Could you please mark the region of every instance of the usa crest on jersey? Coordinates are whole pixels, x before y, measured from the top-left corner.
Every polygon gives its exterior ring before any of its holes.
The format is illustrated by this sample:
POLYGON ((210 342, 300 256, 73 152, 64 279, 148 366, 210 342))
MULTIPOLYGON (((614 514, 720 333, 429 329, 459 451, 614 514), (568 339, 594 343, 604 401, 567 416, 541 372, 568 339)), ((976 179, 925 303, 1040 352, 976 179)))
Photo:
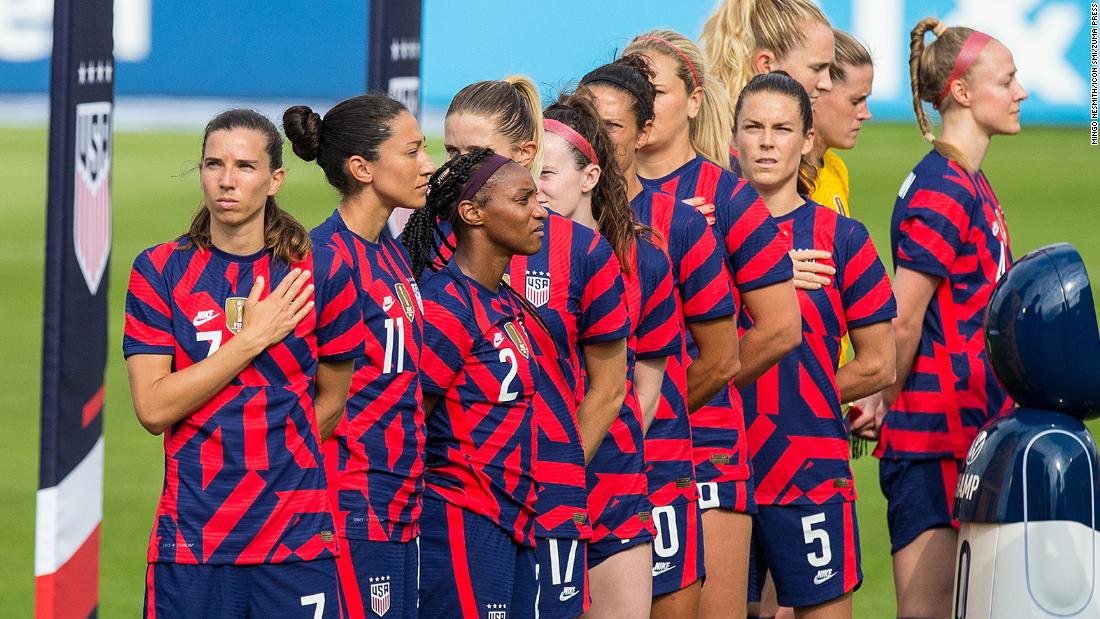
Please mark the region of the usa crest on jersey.
POLYGON ((374 613, 380 617, 385 615, 391 607, 391 585, 389 575, 370 579, 370 592, 371 608, 374 613))
POLYGON ((547 273, 528 271, 526 275, 525 296, 535 307, 543 307, 548 303, 550 294, 550 279, 547 273))
POLYGON ((73 240, 76 259, 90 292, 95 295, 105 272, 110 250, 111 228, 110 204, 111 124, 112 103, 107 101, 77 104, 75 119, 75 158, 73 217, 73 240))

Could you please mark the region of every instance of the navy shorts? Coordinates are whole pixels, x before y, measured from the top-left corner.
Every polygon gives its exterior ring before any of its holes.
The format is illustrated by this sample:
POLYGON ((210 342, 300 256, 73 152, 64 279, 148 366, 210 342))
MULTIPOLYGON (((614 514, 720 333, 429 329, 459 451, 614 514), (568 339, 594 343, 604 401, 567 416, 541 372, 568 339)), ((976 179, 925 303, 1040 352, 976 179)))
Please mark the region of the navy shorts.
POLYGON ((656 507, 653 511, 653 518, 657 533, 653 541, 653 597, 660 596, 680 590, 703 578, 705 574, 701 515, 696 500, 674 505, 656 507))
POLYGON ((838 598, 859 588, 862 581, 857 520, 854 501, 816 505, 760 506, 754 517, 749 572, 749 601, 759 601, 766 573, 771 572, 779 605, 798 608, 818 605, 838 598))
POLYGON ((887 500, 887 515, 892 555, 912 542, 923 532, 930 529, 951 527, 958 528, 958 523, 952 517, 952 506, 958 478, 964 467, 964 460, 949 458, 947 459, 911 460, 881 459, 879 463, 880 487, 887 500))
POLYGON ((347 619, 360 619, 372 617, 417 617, 419 555, 417 542, 390 542, 340 538, 340 555, 336 560, 339 579, 341 600, 347 619))
POLYGON ((538 618, 543 619, 570 619, 581 616, 591 603, 588 584, 587 551, 588 545, 585 540, 557 538, 536 538, 537 572, 536 576, 539 582, 538 605, 538 618))
POLYGON ((754 498, 755 492, 754 482, 751 478, 746 480, 729 480, 713 482, 697 482, 699 510, 705 510, 715 508, 725 509, 746 514, 755 514, 757 510, 757 505, 754 498))
POLYGON ((517 544, 509 533, 482 516, 434 498, 424 497, 420 525, 420 617, 457 617, 491 619, 535 616, 539 584, 534 578, 536 567, 535 549, 517 544))
POLYGON ((167 563, 151 563, 147 569, 144 616, 157 619, 202 617, 235 619, 241 617, 279 617, 309 619, 337 619, 340 615, 335 559, 318 560, 256 565, 202 565, 167 563))

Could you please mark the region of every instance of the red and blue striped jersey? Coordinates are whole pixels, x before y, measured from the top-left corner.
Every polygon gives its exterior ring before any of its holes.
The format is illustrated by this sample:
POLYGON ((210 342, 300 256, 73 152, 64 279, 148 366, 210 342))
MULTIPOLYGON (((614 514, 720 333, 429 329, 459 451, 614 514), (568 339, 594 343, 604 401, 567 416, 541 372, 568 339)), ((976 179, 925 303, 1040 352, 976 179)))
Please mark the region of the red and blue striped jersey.
POLYGON ((127 292, 123 354, 171 355, 173 371, 182 371, 211 355, 242 329, 243 306, 257 276, 265 277, 264 298, 295 266, 312 272, 314 307, 286 338, 258 355, 249 366, 205 404, 164 432, 165 476, 148 554, 148 562, 199 564, 259 564, 334 557, 333 521, 313 403, 314 381, 318 361, 350 360, 363 354, 362 317, 348 266, 328 248, 316 248, 300 262, 289 264, 265 250, 244 257, 214 249, 185 248, 185 237, 145 250, 135 259, 127 292))
POLYGON ((820 504, 855 500, 855 489, 848 458, 849 446, 836 379, 841 338, 851 329, 891 320, 897 313, 887 274, 863 224, 809 201, 775 220, 793 248, 814 248, 831 252, 832 258, 823 262, 837 269, 831 283, 818 290, 796 290, 802 317, 802 343, 785 356, 754 383, 742 390, 749 448, 758 505, 820 504))
POLYGON ((365 355, 357 359, 346 409, 332 436, 324 445, 331 494, 336 496, 337 533, 348 538, 378 541, 408 541, 416 537, 423 480, 424 416, 418 371, 423 333, 422 303, 405 248, 386 233, 373 243, 350 231, 337 210, 333 214, 310 233, 315 246, 328 246, 350 266, 363 316, 365 339, 365 355))
POLYGON ((467 276, 452 261, 440 271, 428 274, 421 282, 424 305, 424 341, 421 353, 420 375, 423 393, 440 397, 433 410, 427 411, 425 493, 488 518, 510 534, 518 544, 533 546, 536 489, 533 479, 534 444, 533 402, 538 369, 526 327, 522 300, 506 285, 493 292, 467 276))
POLYGON ((926 155, 901 185, 890 225, 894 268, 901 267, 942 278, 926 311, 913 369, 891 410, 886 414, 876 456, 903 459, 963 457, 980 427, 993 417, 1010 409, 1013 403, 994 375, 984 348, 983 315, 994 285, 1012 263, 1009 235, 1002 210, 983 172, 971 173, 934 151, 926 155))
MULTIPOLYGON (((686 323, 710 320, 735 314, 736 308, 729 276, 715 237, 711 232, 704 217, 692 208, 669 195, 645 188, 630 203, 639 221, 651 227, 665 241, 672 264, 677 306, 675 318, 679 330, 684 331, 686 323)), ((646 451, 651 499, 656 507, 695 500, 697 495, 693 462, 691 431, 687 408, 687 350, 685 345, 668 361, 657 414, 646 435, 646 451)))
MULTIPOLYGON (((682 202, 708 213, 707 220, 727 256, 729 272, 733 275, 734 297, 740 307, 743 293, 793 279, 793 264, 788 254, 788 246, 759 195, 749 183, 701 156, 697 157, 663 178, 643 181, 652 187, 673 195, 682 202)), ((694 458, 698 482, 719 482, 748 479, 750 472, 748 455, 744 445, 744 416, 738 392, 732 383, 720 391, 708 403, 691 414, 694 458)), ((691 358, 697 356, 697 350, 688 333, 688 351, 691 358)), ((744 321, 750 320, 746 312, 742 312, 744 321)))
POLYGON ((625 302, 621 266, 607 241, 592 229, 550 211, 547 220, 541 249, 532 256, 514 255, 506 274, 507 282, 533 306, 548 329, 534 328, 529 334, 535 342, 536 357, 540 370, 534 402, 537 443, 535 477, 538 490, 535 531, 537 537, 588 539, 591 535, 588 513, 584 454, 579 434, 576 414, 585 392, 583 345, 626 339, 630 329, 625 302))
POLYGON ((643 432, 643 413, 636 395, 633 377, 635 361, 673 356, 682 349, 682 330, 677 319, 677 309, 671 262, 661 240, 646 236, 636 240, 633 251, 633 268, 624 277, 625 297, 631 328, 627 349, 628 359, 627 394, 620 412, 587 467, 588 489, 588 503, 591 514, 593 543, 611 537, 622 540, 635 537, 644 530, 653 531, 653 523, 648 514, 650 507, 643 432), (630 514, 620 514, 615 508, 616 504, 637 505, 640 509, 630 514))

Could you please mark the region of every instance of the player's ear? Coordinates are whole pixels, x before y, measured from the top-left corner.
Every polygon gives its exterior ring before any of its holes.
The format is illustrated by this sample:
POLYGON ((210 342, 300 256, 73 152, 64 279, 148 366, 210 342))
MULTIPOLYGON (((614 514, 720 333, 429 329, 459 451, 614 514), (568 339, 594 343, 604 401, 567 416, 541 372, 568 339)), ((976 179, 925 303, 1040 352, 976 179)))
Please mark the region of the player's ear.
POLYGON ((473 227, 478 227, 483 226, 484 212, 481 207, 471 200, 463 200, 457 206, 457 213, 459 220, 463 222, 466 226, 473 227))
POLYGON ((646 120, 643 127, 639 132, 635 145, 636 149, 640 149, 647 145, 651 135, 653 126, 653 120, 646 120))
POLYGON ((815 130, 812 128, 807 131, 804 143, 801 150, 801 154, 804 156, 809 154, 813 150, 815 138, 815 130))
POLYGON ((359 183, 364 184, 368 184, 372 182, 373 178, 373 165, 363 157, 359 155, 353 155, 348 158, 346 165, 349 177, 359 183))
POLYGON ((701 109, 704 93, 703 89, 700 87, 695 87, 688 96, 687 103, 687 111, 689 119, 694 120, 698 115, 701 109))
POLYGON ((537 142, 530 140, 521 144, 515 149, 516 153, 514 160, 522 166, 527 167, 534 158, 538 149, 537 142))
POLYGON ((272 172, 272 181, 268 191, 268 196, 273 196, 277 194, 281 187, 285 179, 285 168, 278 168, 272 172))
POLYGON ((774 53, 770 50, 766 49, 761 49, 753 54, 751 58, 751 66, 757 74, 770 73, 774 64, 776 58, 774 53))

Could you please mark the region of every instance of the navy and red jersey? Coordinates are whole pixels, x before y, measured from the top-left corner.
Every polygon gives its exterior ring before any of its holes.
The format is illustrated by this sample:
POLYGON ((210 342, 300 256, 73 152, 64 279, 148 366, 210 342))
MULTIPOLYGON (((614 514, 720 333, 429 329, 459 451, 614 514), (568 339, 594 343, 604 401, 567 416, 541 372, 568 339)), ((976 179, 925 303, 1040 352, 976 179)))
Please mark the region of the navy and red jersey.
POLYGON ((897 313, 887 274, 863 224, 809 201, 775 220, 793 248, 818 248, 832 253, 832 258, 823 262, 837 269, 831 283, 818 290, 796 290, 802 317, 802 343, 785 356, 753 384, 741 390, 758 505, 820 504, 855 500, 855 490, 848 458, 849 446, 836 379, 841 338, 851 329, 891 320, 897 313))
POLYGON ((540 370, 534 402, 537 435, 535 478, 538 490, 536 537, 587 539, 592 535, 588 516, 584 454, 579 434, 576 414, 585 390, 582 346, 627 338, 630 327, 625 304, 621 266, 607 241, 592 229, 550 211, 547 220, 541 249, 532 256, 514 255, 504 279, 534 307, 547 329, 532 328, 530 332, 540 370))
POLYGON ((636 394, 633 377, 635 361, 673 356, 682 350, 683 334, 677 316, 677 307, 671 261, 665 249, 663 240, 645 236, 634 242, 632 269, 624 277, 625 297, 631 328, 627 349, 627 394, 620 412, 586 468, 589 494, 588 501, 592 523, 592 543, 611 538, 622 540, 636 538, 643 530, 652 535, 653 522, 642 514, 650 511, 644 442, 643 413, 636 394), (618 505, 636 505, 630 513, 620 513, 618 505))
POLYGON ((267 349, 215 396, 164 433, 165 477, 152 534, 147 561, 194 564, 260 564, 334 557, 335 549, 332 517, 313 402, 317 362, 351 360, 363 354, 362 320, 349 267, 330 250, 320 247, 293 265, 276 258, 266 249, 244 257, 216 249, 186 248, 186 237, 143 251, 134 261, 127 294, 123 355, 147 354, 172 356, 172 371, 182 371, 213 354, 243 328, 243 306, 257 276, 264 278, 263 298, 295 267, 311 271, 315 306, 285 339, 267 349))
POLYGON ((418 371, 423 334, 423 307, 407 253, 401 243, 384 233, 377 242, 368 241, 349 230, 337 210, 310 233, 317 246, 328 246, 350 266, 362 311, 365 336, 365 355, 357 358, 345 414, 324 446, 331 491, 336 494, 337 533, 348 538, 376 541, 409 541, 416 536, 423 482, 424 416, 418 371))
POLYGON ((900 188, 892 216, 891 236, 894 265, 942 278, 925 313, 914 366, 898 398, 886 416, 876 455, 886 458, 963 458, 976 433, 989 419, 1009 410, 1014 405, 995 377, 985 351, 983 335, 984 311, 994 285, 1012 263, 1009 235, 1002 210, 983 172, 972 174, 933 150, 913 169, 900 188))
POLYGON ((538 369, 527 328, 522 301, 509 287, 502 285, 494 292, 464 275, 453 261, 438 272, 427 274, 420 284, 424 303, 424 341, 421 353, 420 376, 424 396, 440 396, 434 408, 427 412, 425 494, 483 516, 507 531, 516 543, 533 547, 535 486, 532 476, 534 443, 533 402, 538 369))
MULTIPOLYGON (((631 206, 640 222, 651 227, 666 244, 673 268, 677 308, 675 319, 681 332, 687 323, 711 320, 736 314, 736 307, 729 277, 721 251, 703 216, 687 205, 666 194, 644 188, 631 202, 631 206)), ((687 350, 685 345, 668 361, 657 414, 646 435, 646 452, 651 500, 656 507, 697 499, 690 426, 687 408, 687 350)))
MULTIPOLYGON (((662 178, 642 181, 652 188, 674 195, 676 199, 707 213, 707 220, 727 256, 729 271, 733 275, 734 297, 740 307, 743 293, 793 279, 793 264, 788 254, 788 246, 759 195, 749 183, 698 154, 694 159, 662 178)), ((750 474, 748 456, 744 446, 744 419, 739 394, 732 384, 719 391, 707 404, 691 414, 696 474, 699 482, 720 482, 746 480, 750 474)), ((688 335, 688 355, 694 359, 698 351, 688 335)), ((743 312, 746 321, 750 318, 743 312)))

